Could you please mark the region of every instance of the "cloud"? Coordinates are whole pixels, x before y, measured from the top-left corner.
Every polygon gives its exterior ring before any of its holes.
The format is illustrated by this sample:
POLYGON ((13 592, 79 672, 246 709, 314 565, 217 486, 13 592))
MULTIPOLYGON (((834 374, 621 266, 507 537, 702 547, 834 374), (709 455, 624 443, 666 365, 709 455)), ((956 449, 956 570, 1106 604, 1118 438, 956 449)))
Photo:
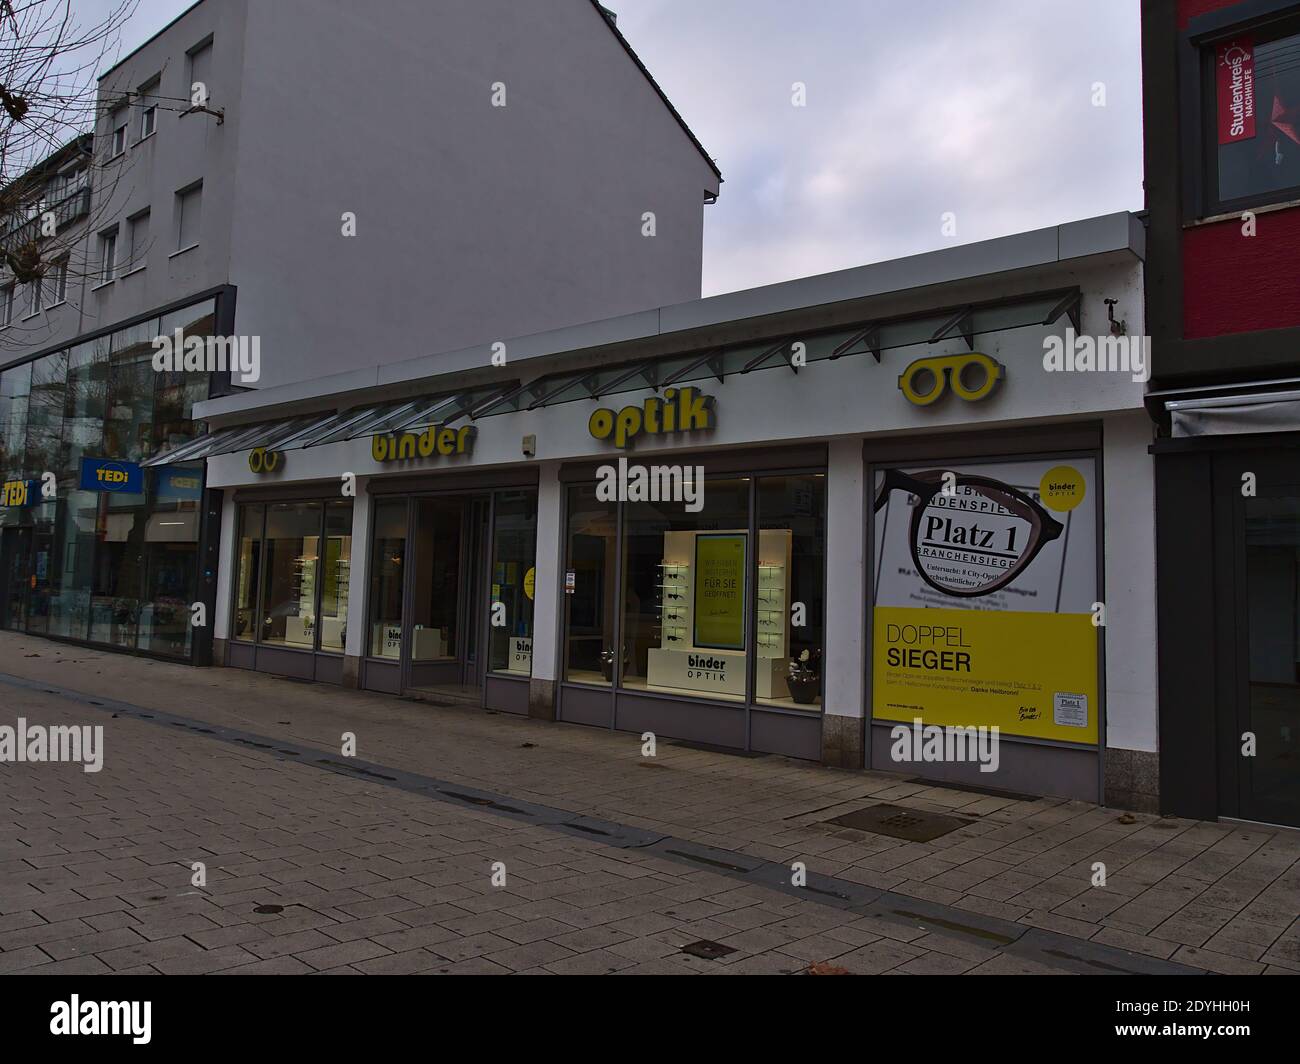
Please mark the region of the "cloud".
POLYGON ((978 0, 870 0, 824 0, 796 5, 780 0, 625 0, 615 4, 621 28, 724 172, 722 197, 706 211, 705 295, 733 290, 1143 206, 1139 14, 1131 0, 978 0), (791 85, 798 80, 807 86, 807 107, 791 106, 791 85), (941 234, 941 217, 950 211, 957 215, 957 239, 941 234), (1092 106, 1096 83, 1105 85, 1106 107, 1092 106))

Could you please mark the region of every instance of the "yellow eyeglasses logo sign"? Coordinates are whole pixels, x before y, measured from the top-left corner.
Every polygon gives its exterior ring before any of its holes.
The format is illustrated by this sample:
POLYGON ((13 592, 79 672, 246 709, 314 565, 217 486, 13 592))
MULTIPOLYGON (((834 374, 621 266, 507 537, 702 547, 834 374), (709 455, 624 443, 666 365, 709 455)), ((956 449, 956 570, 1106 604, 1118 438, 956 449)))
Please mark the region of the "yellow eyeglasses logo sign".
POLYGON ((949 387, 963 400, 972 402, 987 398, 994 391, 1005 374, 1004 366, 981 352, 960 355, 931 357, 919 359, 910 364, 898 379, 898 386, 907 400, 917 406, 927 406, 939 400, 949 387))
POLYGON ((282 452, 260 448, 256 448, 249 454, 249 469, 256 474, 262 474, 273 473, 280 467, 283 456, 282 452))

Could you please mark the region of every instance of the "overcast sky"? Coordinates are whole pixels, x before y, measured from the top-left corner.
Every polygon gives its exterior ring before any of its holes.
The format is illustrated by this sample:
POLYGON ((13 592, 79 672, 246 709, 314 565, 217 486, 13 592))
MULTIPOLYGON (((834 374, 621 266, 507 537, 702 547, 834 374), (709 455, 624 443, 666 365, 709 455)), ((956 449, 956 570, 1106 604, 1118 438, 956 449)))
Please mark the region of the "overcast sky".
MULTIPOLYGON (((706 211, 704 294, 709 295, 994 237, 1119 210, 1142 209, 1139 0, 605 0, 619 26, 724 173, 721 198, 706 211), (792 106, 792 85, 806 84, 806 107, 792 106), (943 233, 944 213, 956 215, 956 237, 943 233), (1094 105, 1098 84, 1104 87, 1104 106, 1094 105)), ((124 55, 189 6, 192 0, 142 0, 121 41, 124 55)), ((103 10, 111 0, 76 0, 84 18, 103 10)))

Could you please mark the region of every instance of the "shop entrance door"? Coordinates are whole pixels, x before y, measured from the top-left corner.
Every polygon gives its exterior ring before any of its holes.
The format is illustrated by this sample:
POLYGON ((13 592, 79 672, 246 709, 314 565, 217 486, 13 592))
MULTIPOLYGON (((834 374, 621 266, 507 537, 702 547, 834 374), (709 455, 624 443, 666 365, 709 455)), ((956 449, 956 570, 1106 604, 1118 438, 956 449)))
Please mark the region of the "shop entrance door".
POLYGON ((448 495, 416 499, 413 546, 408 590, 410 638, 406 652, 403 687, 407 693, 432 702, 481 704, 482 692, 482 656, 483 594, 489 521, 489 497, 474 495, 448 495))
POLYGON ((1300 826, 1300 475, 1291 463, 1261 452, 1237 452, 1220 458, 1217 496, 1229 504, 1219 508, 1217 586, 1222 608, 1218 610, 1219 646, 1225 649, 1219 671, 1220 812, 1224 815, 1259 822, 1300 826))
POLYGON ((0 531, 0 628, 15 630, 25 630, 32 570, 32 530, 28 528, 12 528, 0 531))

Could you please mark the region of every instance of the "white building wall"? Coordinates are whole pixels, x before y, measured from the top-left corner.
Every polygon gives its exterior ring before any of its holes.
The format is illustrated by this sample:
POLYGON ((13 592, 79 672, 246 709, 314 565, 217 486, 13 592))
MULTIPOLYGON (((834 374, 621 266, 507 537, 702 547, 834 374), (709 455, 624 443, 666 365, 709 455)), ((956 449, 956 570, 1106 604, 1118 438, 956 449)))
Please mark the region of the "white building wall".
POLYGON ((864 688, 864 628, 867 598, 867 540, 865 516, 865 476, 862 441, 856 438, 832 442, 829 448, 827 486, 827 575, 823 669, 825 681, 824 710, 829 714, 862 719, 868 702, 864 688))
POLYGON ((351 658, 362 658, 366 652, 366 614, 368 606, 369 572, 372 554, 371 539, 373 500, 366 488, 366 478, 358 477, 356 484, 357 495, 353 500, 353 518, 349 588, 348 618, 345 636, 345 655, 351 658))
POLYGON ((1152 425, 1144 410, 1113 414, 1104 420, 1103 470, 1105 503, 1104 519, 1106 707, 1107 719, 1106 746, 1149 752, 1158 750, 1157 619, 1156 615, 1154 463, 1147 450, 1152 438, 1152 425))
POLYGON ((533 632, 532 679, 554 681, 562 668, 563 636, 561 629, 564 590, 562 571, 563 567, 564 535, 562 521, 564 488, 558 477, 559 463, 544 463, 539 472, 533 632))

